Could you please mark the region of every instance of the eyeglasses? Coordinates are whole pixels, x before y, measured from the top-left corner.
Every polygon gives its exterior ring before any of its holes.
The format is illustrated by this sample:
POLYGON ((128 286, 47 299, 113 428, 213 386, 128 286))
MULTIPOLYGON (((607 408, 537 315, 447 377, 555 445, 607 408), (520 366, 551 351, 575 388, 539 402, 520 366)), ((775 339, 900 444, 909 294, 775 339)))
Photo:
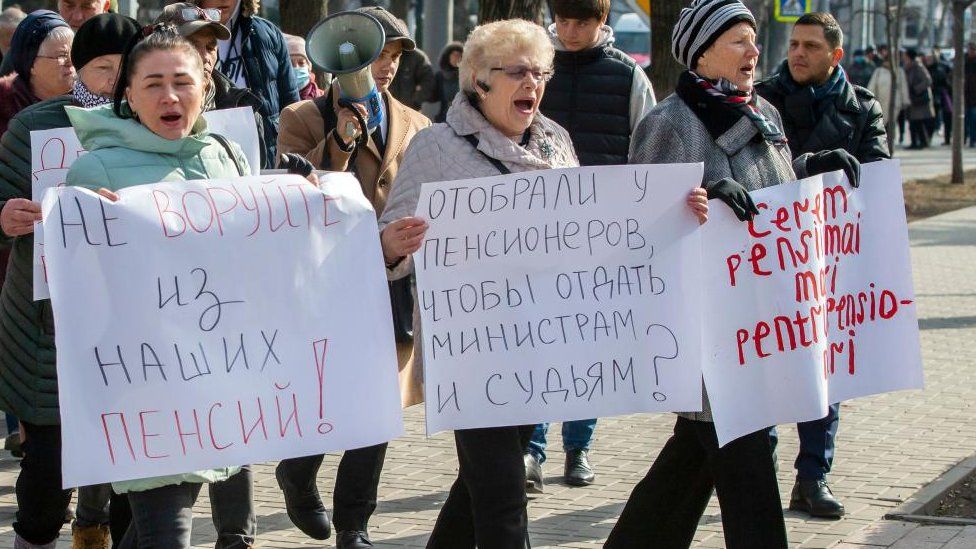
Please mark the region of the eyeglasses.
POLYGON ((501 71, 510 78, 516 81, 521 81, 525 79, 527 75, 531 75, 532 79, 538 83, 543 83, 548 82, 552 77, 554 73, 550 70, 543 70, 536 68, 532 68, 522 65, 514 65, 516 66, 498 67, 494 67, 489 70, 496 71, 501 71))
POLYGON ((216 22, 220 22, 221 12, 219 9, 210 8, 206 9, 197 7, 199 8, 185 8, 181 9, 180 14, 183 20, 187 22, 201 20, 216 22))
POLYGON ((55 56, 39 55, 41 54, 36 55, 37 58, 51 59, 56 61, 57 64, 61 66, 67 66, 71 65, 71 61, 70 54, 65 53, 55 56))

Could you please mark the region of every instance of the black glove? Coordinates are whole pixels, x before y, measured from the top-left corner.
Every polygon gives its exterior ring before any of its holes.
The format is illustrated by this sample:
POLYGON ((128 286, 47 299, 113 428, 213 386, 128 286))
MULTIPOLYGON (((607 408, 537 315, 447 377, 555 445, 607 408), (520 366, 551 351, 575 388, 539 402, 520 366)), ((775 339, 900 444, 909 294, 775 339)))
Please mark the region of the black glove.
POLYGON ((294 153, 285 153, 280 155, 278 165, 278 169, 285 169, 290 174, 296 174, 307 178, 315 168, 306 158, 294 153))
POLYGON ((858 188, 860 180, 860 162, 853 156, 844 149, 837 149, 829 151, 825 151, 813 154, 807 159, 806 164, 807 171, 810 176, 838 170, 842 170, 853 188, 858 188))
POLYGON ((719 198, 730 207, 740 221, 748 221, 759 212, 752 198, 743 186, 731 178, 725 178, 718 181, 709 182, 703 185, 707 192, 708 199, 719 198))

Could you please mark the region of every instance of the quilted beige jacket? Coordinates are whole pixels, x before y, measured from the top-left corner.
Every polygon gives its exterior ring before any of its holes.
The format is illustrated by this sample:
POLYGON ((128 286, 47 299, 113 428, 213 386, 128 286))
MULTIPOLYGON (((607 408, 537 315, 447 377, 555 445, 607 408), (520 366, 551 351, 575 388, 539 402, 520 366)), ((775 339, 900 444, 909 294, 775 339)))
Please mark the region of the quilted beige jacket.
MULTIPOLYGON (((521 147, 492 126, 477 109, 472 106, 464 93, 458 93, 447 114, 446 122, 435 124, 418 132, 408 146, 379 223, 380 230, 390 223, 404 217, 413 216, 416 210, 422 184, 430 182, 453 181, 499 175, 499 171, 479 150, 500 161, 513 173, 535 170, 576 167, 579 163, 568 133, 559 125, 537 112, 531 127, 531 136, 527 146, 521 147), (466 139, 465 135, 474 135, 479 141, 478 150, 466 139)), ((414 373, 422 384, 422 328, 415 295, 414 318, 414 373)), ((411 257, 406 257, 394 268, 387 271, 391 280, 404 277, 413 272, 414 265, 411 257)))

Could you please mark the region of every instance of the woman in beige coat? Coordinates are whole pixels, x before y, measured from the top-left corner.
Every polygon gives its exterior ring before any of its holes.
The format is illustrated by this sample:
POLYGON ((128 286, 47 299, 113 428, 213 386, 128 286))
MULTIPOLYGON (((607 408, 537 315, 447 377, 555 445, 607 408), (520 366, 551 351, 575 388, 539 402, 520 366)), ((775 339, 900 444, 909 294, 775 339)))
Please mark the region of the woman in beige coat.
POLYGON ((904 71, 900 66, 897 70, 897 87, 894 105, 894 111, 892 111, 890 102, 892 83, 892 74, 890 66, 890 61, 886 61, 883 66, 877 68, 872 75, 866 89, 872 92, 879 102, 881 106, 886 127, 893 121, 896 121, 898 113, 903 109, 909 106, 908 97, 907 79, 904 71))

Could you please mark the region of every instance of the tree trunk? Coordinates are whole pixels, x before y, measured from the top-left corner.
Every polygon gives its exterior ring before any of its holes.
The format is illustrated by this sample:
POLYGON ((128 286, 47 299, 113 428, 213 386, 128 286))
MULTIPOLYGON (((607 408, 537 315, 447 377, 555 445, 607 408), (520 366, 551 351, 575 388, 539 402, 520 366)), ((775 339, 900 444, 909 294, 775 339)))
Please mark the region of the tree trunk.
POLYGON ((885 27, 889 48, 889 62, 891 74, 891 86, 890 93, 887 99, 889 106, 888 112, 892 114, 890 120, 886 120, 886 133, 889 150, 894 157, 895 132, 897 120, 901 105, 897 104, 897 95, 899 74, 897 70, 900 66, 899 50, 901 21, 904 9, 905 0, 885 0, 885 27))
POLYGON ((544 23, 544 16, 547 5, 544 0, 480 0, 478 18, 480 24, 500 20, 516 18, 520 18, 536 22, 540 25, 544 23))
POLYGON ((407 16, 412 4, 412 0, 390 0, 389 11, 402 20, 406 20, 407 16))
POLYGON ((472 29, 469 17, 470 12, 468 0, 451 0, 454 4, 453 40, 461 42, 465 41, 468 35, 472 29))
POLYGON ((327 0, 307 0, 302 2, 284 1, 279 3, 280 17, 280 28, 285 33, 305 37, 310 29, 327 14, 327 0))
POLYGON ((955 184, 964 184, 964 177, 962 155, 964 128, 965 50, 964 46, 965 38, 965 11, 973 4, 973 0, 952 0, 952 14, 953 20, 952 37, 955 54, 952 79, 953 103, 952 125, 954 129, 951 142, 952 152, 952 161, 951 182, 955 184))
POLYGON ((671 35, 679 14, 684 5, 674 0, 651 0, 651 69, 650 74, 656 97, 659 101, 672 93, 680 74, 685 69, 675 59, 671 52, 671 35))

